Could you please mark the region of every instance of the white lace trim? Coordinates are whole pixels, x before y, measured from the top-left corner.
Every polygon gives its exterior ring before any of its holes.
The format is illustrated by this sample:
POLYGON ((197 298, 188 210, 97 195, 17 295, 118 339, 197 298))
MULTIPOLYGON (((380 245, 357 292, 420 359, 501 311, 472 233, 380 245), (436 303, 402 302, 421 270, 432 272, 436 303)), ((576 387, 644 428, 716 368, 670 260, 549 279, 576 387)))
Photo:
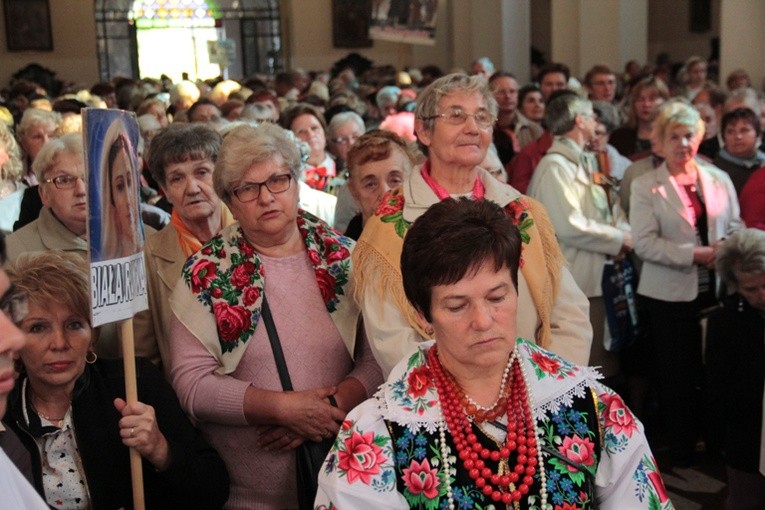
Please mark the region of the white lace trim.
MULTIPOLYGON (((567 362, 558 356, 530 343, 522 341, 519 346, 520 359, 525 363, 529 374, 535 374, 529 383, 536 403, 533 413, 536 420, 540 420, 546 416, 556 412, 563 407, 571 407, 575 398, 585 398, 588 390, 601 376, 596 368, 578 366, 567 362), (552 374, 538 380, 530 358, 535 350, 559 362, 563 372, 561 379, 552 374)), ((415 355, 421 356, 412 368, 408 368, 409 359, 403 360, 393 369, 387 381, 374 396, 380 414, 388 420, 408 428, 411 432, 416 433, 423 429, 429 433, 436 433, 441 416, 437 402, 438 398, 437 391, 432 386, 420 399, 420 403, 424 408, 421 414, 416 411, 416 400, 406 393, 409 374, 415 369, 425 364, 426 353, 435 342, 430 341, 421 343, 420 349, 415 355), (425 404, 433 402, 432 407, 425 404)))

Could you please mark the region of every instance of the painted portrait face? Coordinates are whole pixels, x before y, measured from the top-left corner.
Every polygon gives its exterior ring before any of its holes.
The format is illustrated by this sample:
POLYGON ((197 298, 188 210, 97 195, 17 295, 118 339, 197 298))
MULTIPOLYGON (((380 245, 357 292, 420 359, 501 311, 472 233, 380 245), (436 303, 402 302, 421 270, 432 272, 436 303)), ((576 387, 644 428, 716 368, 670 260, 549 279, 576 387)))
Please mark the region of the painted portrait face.
MULTIPOLYGON (((112 208, 112 219, 116 234, 120 237, 121 245, 133 248, 136 244, 136 227, 138 223, 136 215, 138 210, 136 172, 126 148, 122 146, 112 163, 110 175, 110 204, 112 208)), ((121 256, 136 253, 130 249, 128 253, 123 252, 121 256)))

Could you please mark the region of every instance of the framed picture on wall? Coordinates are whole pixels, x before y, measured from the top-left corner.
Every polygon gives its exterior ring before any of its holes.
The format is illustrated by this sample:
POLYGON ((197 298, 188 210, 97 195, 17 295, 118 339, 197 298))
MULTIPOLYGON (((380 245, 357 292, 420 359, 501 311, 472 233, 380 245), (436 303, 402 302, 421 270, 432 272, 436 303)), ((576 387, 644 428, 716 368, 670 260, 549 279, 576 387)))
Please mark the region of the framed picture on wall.
POLYGON ((373 43, 369 36, 372 8, 372 0, 332 0, 333 27, 333 46, 337 48, 360 48, 371 47, 373 43))
POLYGON ((3 0, 7 45, 8 51, 52 51, 53 47, 49 0, 3 0))

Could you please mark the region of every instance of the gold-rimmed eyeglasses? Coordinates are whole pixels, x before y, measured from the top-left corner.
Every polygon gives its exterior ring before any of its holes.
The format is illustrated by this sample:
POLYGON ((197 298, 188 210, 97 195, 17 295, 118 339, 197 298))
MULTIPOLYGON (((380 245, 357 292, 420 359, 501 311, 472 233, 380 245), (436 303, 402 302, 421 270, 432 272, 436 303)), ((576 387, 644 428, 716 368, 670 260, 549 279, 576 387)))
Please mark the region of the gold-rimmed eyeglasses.
POLYGON ((423 117, 423 120, 430 120, 440 118, 444 120, 447 124, 456 125, 462 125, 467 121, 468 117, 472 117, 479 128, 483 129, 487 129, 491 128, 496 120, 494 116, 485 109, 481 109, 472 114, 459 107, 449 107, 442 112, 432 116, 427 117, 423 117))
POLYGON ((84 183, 85 181, 83 176, 63 175, 59 175, 59 176, 52 178, 45 179, 41 182, 46 183, 53 183, 57 189, 63 190, 71 189, 75 187, 78 180, 82 179, 84 183))

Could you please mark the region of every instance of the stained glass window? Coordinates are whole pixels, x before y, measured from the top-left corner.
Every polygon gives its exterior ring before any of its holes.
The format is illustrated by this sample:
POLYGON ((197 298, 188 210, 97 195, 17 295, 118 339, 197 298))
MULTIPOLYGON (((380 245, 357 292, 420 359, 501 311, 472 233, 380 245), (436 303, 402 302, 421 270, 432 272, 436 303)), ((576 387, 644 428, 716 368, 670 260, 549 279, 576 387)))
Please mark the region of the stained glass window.
POLYGON ((128 18, 135 20, 136 28, 167 28, 210 27, 215 26, 215 20, 219 20, 222 16, 221 11, 217 4, 211 0, 135 0, 128 18))

